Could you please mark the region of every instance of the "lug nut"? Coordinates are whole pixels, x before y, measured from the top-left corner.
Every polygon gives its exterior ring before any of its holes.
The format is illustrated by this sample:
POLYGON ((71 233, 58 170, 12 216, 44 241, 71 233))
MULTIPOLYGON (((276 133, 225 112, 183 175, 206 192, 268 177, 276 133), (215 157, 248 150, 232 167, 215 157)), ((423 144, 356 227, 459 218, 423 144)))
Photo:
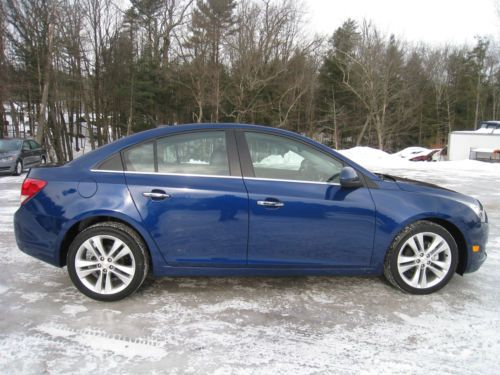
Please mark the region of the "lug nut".
POLYGON ((416 263, 420 263, 420 259, 418 259, 417 258, 416 263))
POLYGON ((108 258, 108 262, 112 262, 112 258, 108 258))
POLYGON ((97 264, 97 267, 100 268, 101 268, 101 264, 97 264))
POLYGON ((424 253, 420 253, 420 257, 423 257, 424 255, 424 253))
POLYGON ((103 269, 103 273, 107 273, 107 269, 103 269))
POLYGON ((103 261, 104 261, 104 257, 101 257, 100 260, 103 261))
POLYGON ((110 265, 109 268, 110 270, 114 269, 113 265, 110 265))

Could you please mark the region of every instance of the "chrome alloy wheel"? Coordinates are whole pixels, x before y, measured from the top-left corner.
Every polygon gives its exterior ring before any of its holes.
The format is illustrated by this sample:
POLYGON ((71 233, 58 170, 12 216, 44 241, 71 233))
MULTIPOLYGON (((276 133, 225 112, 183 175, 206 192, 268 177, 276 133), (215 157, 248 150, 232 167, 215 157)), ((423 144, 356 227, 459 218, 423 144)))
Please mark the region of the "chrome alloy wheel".
POLYGON ((16 174, 19 175, 23 172, 23 167, 22 162, 18 161, 16 164, 16 174))
POLYGON ((419 289, 431 288, 439 283, 447 276, 451 266, 452 256, 450 246, 446 240, 438 234, 430 232, 422 232, 414 235, 407 240, 400 248, 397 259, 397 264, 398 272, 404 282, 413 287, 419 289))
POLYGON ((93 292, 100 294, 115 294, 125 289, 132 282, 136 269, 136 264, 134 256, 131 250, 123 241, 112 235, 97 235, 88 239, 80 245, 77 251, 74 264, 77 276, 83 285, 93 292))

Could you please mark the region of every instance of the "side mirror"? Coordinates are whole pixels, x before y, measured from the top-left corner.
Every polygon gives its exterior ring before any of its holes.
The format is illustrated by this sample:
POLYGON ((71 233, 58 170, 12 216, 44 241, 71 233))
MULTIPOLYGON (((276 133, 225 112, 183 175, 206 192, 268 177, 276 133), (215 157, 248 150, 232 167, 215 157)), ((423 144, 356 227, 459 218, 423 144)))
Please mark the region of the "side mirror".
POLYGON ((342 169, 340 173, 340 184, 342 188, 353 188, 362 187, 363 183, 361 179, 358 174, 352 167, 347 166, 343 168, 342 169))

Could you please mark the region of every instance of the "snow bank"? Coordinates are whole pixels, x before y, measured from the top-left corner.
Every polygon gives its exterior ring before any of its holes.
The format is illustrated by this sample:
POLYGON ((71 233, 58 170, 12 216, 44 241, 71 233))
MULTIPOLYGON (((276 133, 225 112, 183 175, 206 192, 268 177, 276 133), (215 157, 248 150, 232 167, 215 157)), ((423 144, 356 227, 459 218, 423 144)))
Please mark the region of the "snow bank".
POLYGON ((380 150, 367 147, 355 147, 347 150, 339 150, 338 152, 364 167, 375 172, 382 172, 393 169, 416 170, 424 170, 435 171, 438 173, 445 171, 452 171, 462 173, 471 173, 480 172, 491 173, 500 177, 500 163, 490 163, 471 160, 449 161, 423 162, 412 162, 402 158, 394 154, 389 154, 380 150))
POLYGON ((392 155, 380 150, 368 147, 363 147, 360 146, 349 149, 343 150, 339 150, 338 152, 357 163, 369 169, 372 167, 402 167, 407 166, 409 162, 402 158, 398 156, 392 155))

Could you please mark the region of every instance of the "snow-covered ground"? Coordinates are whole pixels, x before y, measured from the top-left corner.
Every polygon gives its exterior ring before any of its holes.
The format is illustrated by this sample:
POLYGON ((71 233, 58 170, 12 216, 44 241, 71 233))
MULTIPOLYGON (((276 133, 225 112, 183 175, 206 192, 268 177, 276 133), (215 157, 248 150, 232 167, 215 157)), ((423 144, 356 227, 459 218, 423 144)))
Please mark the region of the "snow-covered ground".
POLYGON ((436 183, 479 198, 487 209, 490 220, 489 258, 478 272, 461 277, 456 275, 449 285, 437 294, 426 296, 406 295, 391 287, 381 278, 336 277, 280 278, 167 278, 151 282, 130 298, 116 303, 100 303, 87 299, 72 286, 65 270, 52 267, 21 253, 16 246, 13 233, 12 216, 18 206, 19 188, 23 177, 0 177, 0 307, 0 373, 88 373, 94 371, 118 373, 150 373, 285 374, 306 373, 373 374, 387 373, 396 374, 497 374, 500 355, 500 193, 500 165, 469 161, 459 162, 413 163, 370 149, 358 148, 342 152, 368 168, 436 183))

